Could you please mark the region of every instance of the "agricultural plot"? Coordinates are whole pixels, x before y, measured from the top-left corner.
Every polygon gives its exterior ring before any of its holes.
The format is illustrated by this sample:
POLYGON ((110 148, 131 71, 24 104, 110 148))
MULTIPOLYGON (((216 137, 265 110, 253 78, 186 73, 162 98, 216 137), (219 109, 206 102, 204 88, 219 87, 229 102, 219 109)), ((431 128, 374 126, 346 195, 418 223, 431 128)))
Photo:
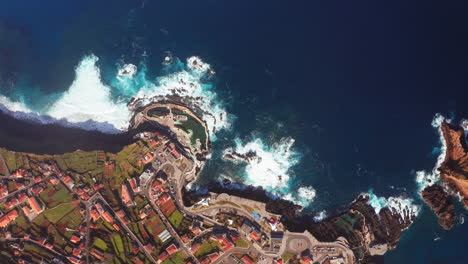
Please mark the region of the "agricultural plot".
POLYGON ((205 241, 201 246, 195 253, 194 255, 198 258, 202 257, 207 255, 218 251, 219 249, 218 245, 219 243, 205 241))
POLYGON ((145 222, 145 224, 144 225, 147 231, 150 235, 156 236, 166 229, 165 225, 163 223, 157 215, 153 212, 148 218, 145 222))
POLYGON ((176 253, 171 255, 169 258, 162 262, 162 264, 182 264, 186 258, 185 254, 181 251, 180 251, 176 253))
POLYGON ((66 166, 69 169, 74 171, 78 173, 84 173, 96 169, 97 165, 97 157, 98 153, 97 152, 93 152, 75 151, 77 152, 69 153, 62 155, 63 161, 66 166))
POLYGON ((181 214, 179 210, 175 210, 168 218, 168 219, 173 226, 177 229, 180 225, 183 219, 183 215, 181 214))
POLYGON ((76 208, 77 204, 67 203, 63 203, 51 209, 47 210, 43 212, 44 216, 52 223, 56 223, 66 215, 76 208))
POLYGON ((59 185, 49 185, 44 191, 40 193, 40 197, 43 201, 46 204, 47 208, 53 208, 59 205, 59 204, 66 203, 70 202, 73 198, 73 195, 61 184, 57 184, 59 185))

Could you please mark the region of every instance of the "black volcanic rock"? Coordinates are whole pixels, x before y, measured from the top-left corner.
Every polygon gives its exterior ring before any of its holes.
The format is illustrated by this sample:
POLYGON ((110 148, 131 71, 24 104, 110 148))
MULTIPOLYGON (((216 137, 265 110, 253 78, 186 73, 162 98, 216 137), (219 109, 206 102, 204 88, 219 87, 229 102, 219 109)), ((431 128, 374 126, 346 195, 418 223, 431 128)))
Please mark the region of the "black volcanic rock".
POLYGON ((444 229, 449 230, 454 226, 455 222, 455 207, 452 200, 442 187, 438 185, 434 185, 427 187, 423 190, 421 194, 425 202, 434 212, 438 218, 438 222, 444 229))
MULTIPOLYGON (((385 244, 391 249, 395 248, 400 238, 402 231, 410 226, 414 220, 415 216, 410 214, 409 210, 404 210, 403 217, 393 208, 384 208, 377 214, 372 206, 368 205, 369 197, 365 195, 361 195, 348 206, 339 213, 322 221, 314 221, 311 215, 304 214, 300 215, 296 213, 302 208, 286 200, 272 198, 264 189, 247 186, 241 189, 224 188, 220 183, 212 183, 207 186, 209 192, 220 193, 224 193, 265 202, 267 211, 283 216, 282 221, 288 231, 295 232, 303 232, 307 230, 316 238, 320 241, 327 242, 331 242, 335 241, 340 237, 346 238, 359 263, 381 263, 382 258, 375 256, 371 256, 370 247, 377 244, 385 244)), ((184 202, 188 206, 199 200, 193 191, 186 191, 184 194, 184 202)))

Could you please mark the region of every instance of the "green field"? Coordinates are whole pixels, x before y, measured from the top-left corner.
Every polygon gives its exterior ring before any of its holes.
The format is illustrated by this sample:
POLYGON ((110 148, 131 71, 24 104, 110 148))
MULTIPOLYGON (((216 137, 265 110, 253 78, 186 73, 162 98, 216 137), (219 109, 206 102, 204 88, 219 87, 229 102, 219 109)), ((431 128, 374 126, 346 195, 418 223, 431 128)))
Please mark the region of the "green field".
POLYGON ((173 226, 177 229, 181 223, 183 219, 183 215, 181 214, 179 210, 175 210, 168 218, 168 219, 173 226))
POLYGON ((79 173, 83 173, 96 169, 97 165, 97 154, 96 152, 92 152, 76 151, 77 152, 69 153, 62 155, 63 161, 66 166, 67 167, 72 170, 79 173))
POLYGON ((108 247, 106 242, 99 238, 96 238, 93 243, 92 246, 97 248, 102 251, 107 251, 108 247))
POLYGON ((201 246, 195 253, 194 255, 197 257, 199 257, 204 256, 217 251, 218 249, 216 246, 208 242, 204 242, 201 246))
POLYGON ((111 237, 111 241, 115 254, 119 256, 121 259, 125 259, 125 254, 123 242, 121 236, 117 234, 116 234, 111 237))
POLYGON ((49 185, 44 191, 40 193, 40 197, 44 202, 48 208, 53 208, 60 204, 65 203, 67 203, 71 201, 73 197, 71 193, 69 193, 67 189, 61 184, 57 184, 59 185, 49 185))
POLYGON ((47 210, 43 212, 45 217, 51 222, 54 223, 56 223, 66 215, 76 208, 76 206, 71 203, 63 203, 52 209, 47 210))
POLYGON ((249 247, 248 243, 243 239, 241 238, 237 240, 235 244, 236 247, 244 248, 248 248, 249 247))
POLYGON ((290 252, 285 252, 282 256, 283 261, 284 263, 288 262, 288 260, 292 258, 295 254, 294 254, 290 252))
POLYGON ((170 256, 171 257, 162 262, 162 264, 180 264, 184 263, 185 257, 184 253, 181 251, 178 252, 170 256))

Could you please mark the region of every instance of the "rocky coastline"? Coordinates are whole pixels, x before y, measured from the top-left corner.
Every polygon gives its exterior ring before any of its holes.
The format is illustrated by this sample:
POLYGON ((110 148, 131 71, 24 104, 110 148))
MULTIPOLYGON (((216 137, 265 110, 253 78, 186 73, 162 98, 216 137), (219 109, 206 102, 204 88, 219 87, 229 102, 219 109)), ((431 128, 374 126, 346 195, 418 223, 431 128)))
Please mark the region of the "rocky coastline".
POLYGON ((445 159, 439 168, 440 174, 442 179, 452 191, 458 194, 462 197, 462 201, 465 207, 468 207, 468 149, 465 137, 464 129, 460 126, 453 125, 446 122, 441 124, 441 129, 447 147, 445 159))
POLYGON ((455 207, 453 201, 453 197, 459 198, 465 207, 468 207, 468 151, 464 129, 460 126, 449 123, 445 121, 440 124, 440 129, 446 148, 445 156, 443 161, 437 169, 440 180, 427 187, 421 191, 421 196, 426 204, 430 207, 437 217, 440 226, 447 230, 452 228, 455 224, 455 207))
POLYGON ((421 194, 424 201, 431 208, 438 218, 438 222, 444 229, 449 230, 454 226, 455 222, 455 207, 453 203, 451 198, 440 185, 433 185, 424 189, 421 194))
POLYGON ((42 124, 32 121, 16 119, 10 115, 0 111, 0 123, 2 124, 0 130, 0 146, 13 151, 40 154, 62 154, 68 152, 72 152, 78 149, 86 151, 97 150, 102 150, 108 152, 116 152, 135 141, 134 136, 139 130, 134 130, 119 134, 107 134, 97 131, 90 131, 77 128, 62 126, 58 124, 42 124))
MULTIPOLYGON (((294 203, 279 198, 275 198, 269 195, 267 191, 259 187, 245 186, 241 188, 230 188, 219 182, 215 182, 203 187, 209 192, 222 193, 252 199, 266 203, 266 207, 269 212, 282 215, 281 221, 290 232, 303 232, 306 230, 319 240, 325 242, 331 242, 335 241, 340 237, 346 238, 357 259, 362 263, 372 263, 371 260, 377 259, 389 249, 395 248, 398 243, 402 232, 412 224, 416 216, 406 208, 401 216, 396 208, 383 207, 377 215, 374 208, 369 203, 369 196, 365 194, 360 195, 348 205, 342 208, 333 215, 321 221, 317 221, 313 220, 313 215, 298 213, 302 208, 294 203)), ((203 198, 203 194, 198 193, 194 191, 184 189, 183 194, 185 206, 190 206, 203 198)))

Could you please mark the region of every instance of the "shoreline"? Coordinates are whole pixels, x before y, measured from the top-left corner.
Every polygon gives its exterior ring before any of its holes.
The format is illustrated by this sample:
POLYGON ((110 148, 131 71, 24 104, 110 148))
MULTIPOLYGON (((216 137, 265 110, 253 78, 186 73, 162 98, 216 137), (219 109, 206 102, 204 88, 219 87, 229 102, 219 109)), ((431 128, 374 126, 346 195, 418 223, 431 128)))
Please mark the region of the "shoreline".
POLYGON ((78 149, 86 151, 97 150, 102 150, 110 152, 115 152, 121 149, 125 146, 134 142, 133 136, 135 135, 135 131, 118 134, 107 134, 97 131, 91 131, 78 128, 68 127, 62 126, 58 124, 42 124, 32 121, 17 119, 0 111, 0 146, 16 152, 25 152, 39 154, 61 154, 78 150, 78 149))
MULTIPOLYGON (((372 257, 374 245, 384 245, 390 249, 396 246, 402 232, 413 223, 415 216, 407 209, 403 215, 398 213, 395 208, 388 204, 377 213, 369 202, 369 196, 361 195, 345 206, 340 208, 328 217, 319 221, 313 220, 314 216, 310 214, 298 214, 302 207, 280 198, 275 199, 266 189, 248 186, 244 189, 228 189, 218 182, 213 182, 205 187, 213 193, 225 193, 265 203, 267 211, 271 213, 281 215, 281 221, 289 232, 301 232, 308 231, 320 241, 330 242, 337 241, 341 237, 347 240, 357 259, 361 260, 372 257)), ((18 129, 28 133, 19 133, 11 136, 30 138, 29 131, 36 131, 35 138, 43 136, 48 140, 35 142, 33 138, 16 147, 16 139, 6 148, 15 151, 52 154, 56 151, 69 152, 77 149, 88 150, 103 150, 109 152, 119 150, 125 145, 136 141, 134 137, 137 133, 145 131, 157 131, 168 135, 171 141, 180 144, 178 135, 168 127, 155 121, 143 118, 138 122, 134 121, 142 114, 141 110, 147 108, 150 104, 143 107, 135 107, 128 132, 118 135, 112 135, 94 131, 87 131, 76 128, 59 127, 55 125, 41 125, 21 120, 17 120, 12 117, 2 115, 0 121, 12 123, 13 131, 18 129), (63 145, 64 142, 74 142, 71 144, 63 145), (62 144, 56 143, 60 140, 62 144)), ((191 204, 202 197, 184 189, 188 181, 180 185, 183 189, 182 197, 185 204, 188 200, 191 204)), ((204 159, 193 156, 193 160, 196 164, 192 180, 196 179, 204 163, 204 159)), ((151 104, 172 104, 167 102, 154 102, 151 104)), ((205 130, 209 140, 209 131, 205 130)), ((184 106, 189 109, 195 114, 191 108, 184 106)), ((7 132, 4 137, 10 136, 7 132)))

